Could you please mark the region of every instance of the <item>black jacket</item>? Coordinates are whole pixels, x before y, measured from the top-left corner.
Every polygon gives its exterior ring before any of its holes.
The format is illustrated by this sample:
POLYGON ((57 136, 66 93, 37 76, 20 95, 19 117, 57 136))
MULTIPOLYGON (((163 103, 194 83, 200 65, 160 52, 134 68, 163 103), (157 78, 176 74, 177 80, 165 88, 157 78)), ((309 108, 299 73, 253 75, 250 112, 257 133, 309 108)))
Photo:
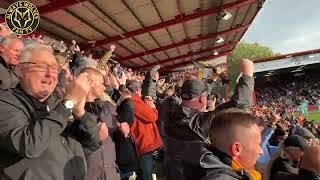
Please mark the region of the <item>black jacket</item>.
MULTIPOLYGON (((116 126, 117 121, 115 118, 116 113, 114 105, 109 102, 99 101, 101 100, 97 100, 92 103, 86 103, 85 110, 95 115, 100 122, 104 122, 107 124, 108 130, 109 135, 107 139, 102 142, 101 143, 97 150, 89 151, 89 156, 87 157, 88 169, 88 174, 86 180, 120 180, 119 170, 116 164, 116 158, 115 145, 113 139, 115 131, 117 131, 117 124, 116 126)), ((86 155, 88 152, 86 150, 86 155)))
POLYGON ((165 137, 166 136, 165 131, 165 124, 167 120, 168 122, 169 116, 170 114, 168 113, 170 108, 170 104, 173 103, 181 104, 181 98, 177 95, 175 94, 174 96, 170 97, 166 97, 162 99, 160 98, 157 99, 156 105, 158 112, 158 117, 157 124, 159 131, 160 135, 163 137, 165 137))
POLYGON ((299 170, 298 165, 298 163, 296 162, 291 161, 287 159, 284 159, 280 157, 278 157, 278 158, 274 160, 271 167, 270 176, 270 180, 278 180, 282 178, 283 176, 292 175, 297 175, 299 170))
POLYGON ((116 109, 116 106, 108 102, 98 100, 92 103, 86 103, 86 111, 90 112, 96 115, 98 120, 106 123, 108 127, 109 136, 106 140, 102 142, 100 147, 93 152, 91 152, 87 159, 88 167, 88 175, 86 180, 115 180, 120 179, 119 173, 118 166, 122 172, 131 172, 136 170, 137 161, 134 144, 130 137, 126 139, 118 129, 116 124, 119 122, 128 122, 129 125, 132 125, 133 121, 133 107, 131 99, 125 99, 120 105, 118 109, 116 109))
MULTIPOLYGON (((231 168, 231 157, 224 153, 216 149, 209 147, 205 144, 201 142, 193 141, 189 141, 185 142, 172 140, 174 141, 169 141, 169 145, 171 143, 177 144, 175 145, 182 148, 177 149, 175 155, 184 158, 179 158, 175 161, 170 161, 168 169, 168 180, 230 180, 251 180, 249 175, 245 170, 240 171, 236 171, 231 168)), ((171 159, 176 157, 170 156, 171 159)))
POLYGON ((16 87, 19 82, 19 80, 16 74, 15 75, 15 70, 5 62, 5 61, 1 54, 0 57, 0 89, 7 89, 16 87))
MULTIPOLYGON (((137 152, 136 152, 134 139, 130 136, 127 138, 124 137, 120 131, 117 131, 114 137, 115 144, 116 148, 116 161, 122 173, 137 171, 138 169, 137 152)), ((120 123, 123 122, 127 122, 131 128, 133 123, 134 113, 134 108, 131 99, 125 99, 125 100, 121 102, 119 106, 117 108, 117 114, 118 114, 117 118, 120 123)))
MULTIPOLYGON (((320 175, 317 173, 303 169, 300 169, 299 172, 297 180, 299 179, 300 180, 300 179, 307 180, 320 180, 320 175)), ((286 179, 282 179, 280 180, 284 180, 286 179)))
POLYGON ((230 156, 225 153, 218 150, 214 148, 209 147, 207 152, 204 150, 202 155, 200 159, 200 164, 205 171, 205 176, 202 177, 201 180, 250 180, 252 179, 248 173, 244 170, 234 171, 231 167, 232 160, 230 156))
MULTIPOLYGON (((169 115, 167 120, 164 124, 167 137, 168 144, 167 149, 171 164, 176 164, 176 166, 170 170, 175 171, 171 173, 169 179, 175 179, 175 177, 179 177, 180 180, 191 180, 194 178, 186 176, 186 174, 180 174, 187 168, 190 166, 189 162, 184 160, 191 158, 185 151, 188 149, 191 149, 191 143, 197 147, 197 143, 209 143, 208 132, 209 134, 209 129, 216 113, 224 109, 237 107, 242 108, 252 104, 252 95, 254 80, 252 77, 242 76, 239 81, 236 87, 235 93, 230 101, 221 105, 217 107, 215 111, 209 112, 200 112, 197 110, 181 106, 175 99, 171 99, 169 107, 169 112, 167 112, 169 115)), ((199 166, 195 167, 193 166, 193 174, 201 174, 202 168, 199 166)))
POLYGON ((303 169, 300 169, 298 174, 286 173, 279 173, 275 179, 276 180, 320 180, 320 175, 317 173, 303 169))
POLYGON ((97 134, 96 121, 88 112, 80 119, 72 121, 70 111, 65 109, 62 103, 53 95, 44 103, 40 102, 29 96, 19 87, 14 89, 5 91, 0 91, 0 161, 0 180, 12 179, 15 180, 21 179, 34 180, 51 180, 62 179, 84 180, 86 173, 86 163, 85 158, 81 144, 85 146, 94 143, 98 143, 99 135, 97 134), (80 143, 75 140, 76 139, 80 140, 80 143))

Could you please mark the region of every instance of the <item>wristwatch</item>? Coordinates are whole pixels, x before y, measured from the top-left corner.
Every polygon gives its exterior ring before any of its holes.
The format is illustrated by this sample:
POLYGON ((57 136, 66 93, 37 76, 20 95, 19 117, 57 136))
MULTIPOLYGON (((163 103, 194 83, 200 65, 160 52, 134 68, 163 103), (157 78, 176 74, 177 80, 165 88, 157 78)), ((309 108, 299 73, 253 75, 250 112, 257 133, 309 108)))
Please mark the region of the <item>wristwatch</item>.
POLYGON ((64 105, 66 109, 72 110, 73 109, 75 105, 73 101, 68 99, 67 99, 63 101, 63 105, 64 105))

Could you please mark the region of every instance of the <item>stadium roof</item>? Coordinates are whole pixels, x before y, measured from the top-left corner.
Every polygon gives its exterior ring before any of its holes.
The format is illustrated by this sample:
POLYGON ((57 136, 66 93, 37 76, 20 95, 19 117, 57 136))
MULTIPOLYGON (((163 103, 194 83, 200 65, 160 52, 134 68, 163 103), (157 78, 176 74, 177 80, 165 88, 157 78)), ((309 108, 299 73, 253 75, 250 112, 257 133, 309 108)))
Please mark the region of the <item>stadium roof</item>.
POLYGON ((317 72, 320 67, 320 49, 313 49, 315 50, 311 50, 298 52, 287 54, 276 56, 260 59, 258 59, 254 61, 255 65, 255 70, 254 70, 256 78, 257 77, 268 77, 281 74, 300 74, 304 72, 310 71, 314 72, 313 71, 317 72))
MULTIPOLYGON (((82 48, 87 50, 94 49, 96 53, 101 55, 108 48, 110 44, 116 44, 117 46, 115 59, 126 66, 136 68, 147 68, 160 63, 163 68, 168 71, 177 67, 191 64, 192 60, 201 59, 212 59, 220 56, 227 55, 233 50, 244 34, 261 8, 264 0, 152 0, 31 0, 31 2, 37 6, 41 16, 40 23, 38 31, 54 38, 68 42, 74 39, 82 45, 82 48), (219 55, 213 55, 214 51, 219 51, 219 55), (220 38, 220 42, 216 40, 220 38)), ((0 7, 7 8, 12 1, 6 0, 0 2, 0 7)), ((0 22, 5 21, 2 18, 0 22)))

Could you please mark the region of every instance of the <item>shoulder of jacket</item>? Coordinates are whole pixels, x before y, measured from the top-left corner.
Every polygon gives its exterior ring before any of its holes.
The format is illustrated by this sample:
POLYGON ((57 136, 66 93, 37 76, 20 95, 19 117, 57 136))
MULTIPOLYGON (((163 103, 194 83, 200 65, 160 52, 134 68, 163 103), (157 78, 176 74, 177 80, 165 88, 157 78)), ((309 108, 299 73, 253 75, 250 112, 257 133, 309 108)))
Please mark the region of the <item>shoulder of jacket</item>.
POLYGON ((15 99, 18 100, 13 94, 13 91, 10 89, 0 89, 0 100, 3 101, 10 101, 15 99))
POLYGON ((249 180, 252 178, 248 176, 247 173, 244 173, 236 171, 231 169, 225 168, 216 168, 218 169, 213 169, 207 170, 207 174, 205 179, 207 180, 211 180, 215 179, 220 180, 249 180))
POLYGON ((0 89, 0 102, 2 102, 8 104, 8 105, 13 107, 16 108, 23 110, 21 111, 26 111, 25 107, 23 105, 19 99, 14 95, 12 90, 10 89, 4 90, 0 89))
POLYGON ((0 63, 0 72, 1 76, 6 75, 8 75, 10 73, 9 69, 6 69, 8 68, 4 66, 4 65, 0 63))

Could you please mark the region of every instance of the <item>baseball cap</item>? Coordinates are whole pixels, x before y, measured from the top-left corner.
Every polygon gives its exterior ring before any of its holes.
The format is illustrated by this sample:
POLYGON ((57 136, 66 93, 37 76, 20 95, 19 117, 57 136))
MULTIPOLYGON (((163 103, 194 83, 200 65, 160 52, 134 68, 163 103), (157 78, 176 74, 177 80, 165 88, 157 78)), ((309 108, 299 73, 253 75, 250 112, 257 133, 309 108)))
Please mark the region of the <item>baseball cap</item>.
POLYGON ((190 100, 196 97, 199 97, 205 90, 205 86, 202 81, 201 81, 197 79, 187 79, 183 84, 181 88, 181 98, 184 100, 190 100))
POLYGON ((307 148, 309 146, 305 138, 302 137, 297 135, 291 135, 293 136, 288 136, 285 140, 283 144, 286 147, 294 147, 301 148, 303 150, 307 148))

